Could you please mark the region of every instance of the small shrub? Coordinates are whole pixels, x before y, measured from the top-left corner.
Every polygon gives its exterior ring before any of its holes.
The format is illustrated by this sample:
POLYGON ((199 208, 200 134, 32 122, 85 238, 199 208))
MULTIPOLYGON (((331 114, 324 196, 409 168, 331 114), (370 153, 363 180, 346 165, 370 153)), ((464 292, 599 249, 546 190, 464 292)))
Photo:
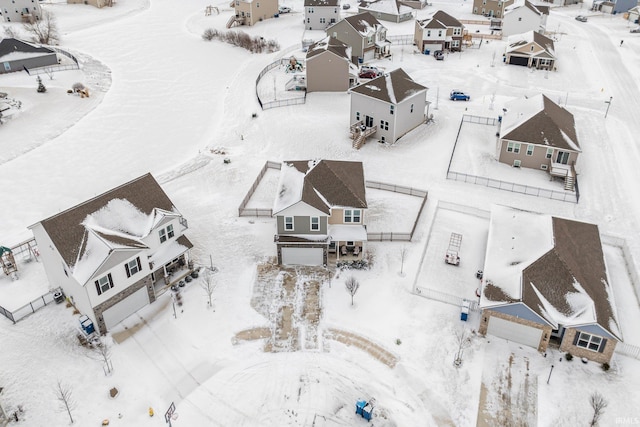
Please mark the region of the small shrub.
POLYGON ((218 31, 214 29, 210 28, 209 28, 204 31, 204 32, 202 36, 203 40, 210 41, 220 36, 218 31))
POLYGON ((399 339, 396 339, 396 345, 401 345, 402 343, 401 339, 397 338, 399 339))
POLYGON ((611 368, 610 367, 609 363, 606 362, 602 364, 602 367, 603 371, 607 371, 611 368))
POLYGON ((566 353, 565 358, 567 361, 571 361, 573 359, 573 355, 570 353, 566 353))
POLYGON ((79 315, 80 313, 80 311, 76 308, 74 308, 73 313, 72 311, 73 315, 79 315))

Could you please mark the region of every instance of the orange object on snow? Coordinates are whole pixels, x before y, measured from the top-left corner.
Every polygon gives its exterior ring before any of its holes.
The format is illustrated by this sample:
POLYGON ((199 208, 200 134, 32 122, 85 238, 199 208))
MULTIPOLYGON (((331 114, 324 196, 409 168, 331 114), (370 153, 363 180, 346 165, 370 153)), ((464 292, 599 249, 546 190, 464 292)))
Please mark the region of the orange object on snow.
POLYGON ((154 411, 152 407, 149 407, 149 416, 152 417, 154 416, 154 411))

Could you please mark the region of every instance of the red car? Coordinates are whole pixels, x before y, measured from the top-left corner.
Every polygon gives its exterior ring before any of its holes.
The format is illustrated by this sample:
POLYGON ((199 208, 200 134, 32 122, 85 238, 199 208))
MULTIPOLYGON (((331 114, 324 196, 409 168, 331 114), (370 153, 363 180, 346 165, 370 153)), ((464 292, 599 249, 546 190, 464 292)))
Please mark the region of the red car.
POLYGON ((362 72, 357 76, 360 78, 372 79, 378 76, 377 72, 369 70, 367 71, 362 72))

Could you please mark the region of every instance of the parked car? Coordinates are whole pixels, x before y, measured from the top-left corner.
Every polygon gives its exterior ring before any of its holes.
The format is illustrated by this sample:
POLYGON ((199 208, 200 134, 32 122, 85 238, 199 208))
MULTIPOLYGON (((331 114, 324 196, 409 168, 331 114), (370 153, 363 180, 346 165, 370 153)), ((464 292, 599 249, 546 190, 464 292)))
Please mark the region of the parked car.
POLYGON ((582 22, 587 22, 587 17, 582 15, 579 15, 575 17, 576 20, 582 22))
POLYGON ((382 73, 380 69, 375 66, 362 65, 360 69, 360 73, 370 72, 374 72, 377 75, 381 75, 382 73))
POLYGON ((630 33, 640 33, 640 27, 632 29, 631 28, 630 33))
POLYGON ((282 14, 289 13, 291 12, 291 8, 286 6, 280 6, 279 9, 279 13, 282 14))
POLYGON ((460 91, 455 90, 450 92, 450 100, 458 101, 459 100, 468 101, 470 100, 470 96, 460 91))
POLYGON ((441 50, 437 50, 435 51, 434 52, 434 56, 436 60, 444 60, 444 52, 441 50))
POLYGON ((378 77, 378 73, 375 71, 369 70, 367 71, 361 71, 358 76, 358 77, 362 78, 371 79, 378 77))
POLYGON ((342 9, 345 10, 350 9, 351 5, 349 3, 345 3, 342 5, 342 9))

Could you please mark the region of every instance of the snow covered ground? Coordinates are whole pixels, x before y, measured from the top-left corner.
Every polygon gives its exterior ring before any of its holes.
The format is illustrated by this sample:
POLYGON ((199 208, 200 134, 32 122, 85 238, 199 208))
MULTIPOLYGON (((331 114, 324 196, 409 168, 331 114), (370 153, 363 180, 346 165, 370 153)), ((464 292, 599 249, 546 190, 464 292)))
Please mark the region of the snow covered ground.
MULTIPOLYGON (((388 70, 400 67, 427 88, 434 120, 389 146, 369 142, 355 152, 348 137, 349 94, 309 94, 304 105, 261 111, 255 97, 255 78, 266 65, 298 48, 303 37, 302 0, 284 0, 293 12, 242 30, 252 35, 278 40, 284 51, 257 55, 216 41, 204 42, 200 36, 206 27, 222 30, 231 12, 227 1, 217 4, 220 15, 204 16, 209 1, 121 0, 111 9, 51 2, 42 5, 56 15, 62 36, 61 45, 79 57, 84 69, 57 73, 52 80, 44 76, 47 94, 36 93, 36 79, 21 73, 0 76, 0 90, 21 101, 24 108, 0 126, 0 171, 3 175, 0 244, 10 246, 31 237, 27 226, 151 170, 189 222, 194 257, 200 265, 218 266, 213 310, 197 280, 184 288, 184 305, 174 313, 169 294, 129 318, 109 336, 114 372, 106 377, 100 362, 75 339, 79 319, 64 304, 47 306, 14 325, 1 317, 0 386, 4 388, 0 401, 10 413, 23 406, 20 426, 67 425, 69 421, 53 392, 58 379, 73 392, 75 425, 92 426, 107 418, 112 426, 166 425, 163 414, 173 401, 179 414, 172 426, 331 426, 367 424, 353 413, 356 398, 377 399, 374 426, 440 425, 471 426, 489 420, 523 420, 518 404, 535 405, 538 426, 572 426, 590 421, 589 395, 597 390, 610 402, 600 423, 607 426, 640 419, 640 361, 617 355, 608 373, 593 363, 560 361, 562 355, 551 349, 545 358, 533 350, 490 337, 475 336, 479 318, 474 312, 466 325, 459 320, 459 308, 413 294, 417 282, 467 295, 476 289, 475 271, 481 262, 486 224, 479 216, 442 208, 449 202, 486 212, 493 202, 597 223, 604 234, 626 238, 632 258, 640 261, 640 202, 634 184, 640 181, 636 112, 640 110, 640 41, 621 17, 588 12, 588 3, 552 10, 547 28, 557 32, 558 72, 546 73, 500 63, 505 42, 493 41, 437 61, 406 46, 394 46, 392 59, 377 62, 388 70), (239 341, 234 338, 240 330, 273 327, 271 318, 251 307, 256 290, 272 283, 261 283, 255 266, 275 255, 273 219, 238 217, 237 208, 265 162, 312 158, 363 160, 367 179, 428 190, 430 195, 412 242, 368 243, 373 269, 344 274, 322 282, 320 293, 319 350, 264 353, 264 340, 239 341), (447 180, 446 171, 462 114, 495 117, 506 101, 541 91, 573 112, 583 150, 579 164, 581 200, 579 204, 549 200, 447 180), (399 362, 392 368, 358 345, 345 345, 325 332, 343 330, 390 352, 399 362), (463 230, 463 261, 459 269, 444 265, 441 254, 451 232, 463 230), (469 337, 459 369, 452 364, 458 347, 455 335, 465 328, 469 337), (352 274, 361 282, 353 307, 343 281, 352 274), (78 80, 90 88, 92 97, 84 99, 65 93, 78 80), (467 91, 473 98, 467 103, 447 101, 447 93, 453 88, 467 91), (587 24, 573 20, 576 14, 591 15, 587 24), (407 249, 402 275, 399 254, 407 249), (113 400, 108 394, 113 386, 121 393, 113 400), (606 120, 604 101, 613 97, 606 120)), ((638 301, 619 248, 604 246, 626 342, 640 346, 638 301)), ((20 281, 0 276, 0 305, 17 305, 48 289, 38 263, 21 264, 20 281)), ((416 204, 374 189, 371 193, 375 229, 406 229, 416 204)), ((459 16, 471 17, 469 2, 440 1, 418 13, 420 17, 440 8, 459 16)), ((269 175, 250 207, 272 207, 268 187, 278 179, 269 175)), ((414 23, 388 24, 391 35, 412 34, 414 23)), ((491 162, 468 156, 455 165, 470 170, 491 162)), ((278 74, 262 83, 286 81, 278 74)))

